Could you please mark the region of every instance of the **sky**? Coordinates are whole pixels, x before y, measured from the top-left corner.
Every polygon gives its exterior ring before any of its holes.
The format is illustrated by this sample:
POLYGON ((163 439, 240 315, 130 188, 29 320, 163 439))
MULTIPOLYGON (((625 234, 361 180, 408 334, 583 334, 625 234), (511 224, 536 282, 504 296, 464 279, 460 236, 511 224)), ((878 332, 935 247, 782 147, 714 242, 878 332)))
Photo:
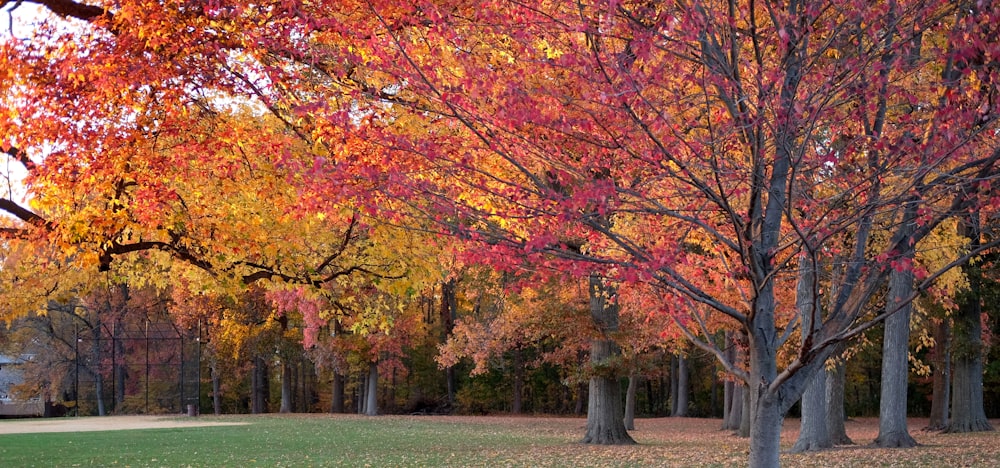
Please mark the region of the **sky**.
MULTIPOLYGON (((11 40, 12 36, 18 40, 31 40, 33 25, 45 19, 48 15, 44 8, 33 3, 24 2, 19 4, 15 2, 7 5, 0 9, 0 41, 11 40)), ((7 198, 19 203, 25 203, 27 197, 22 182, 26 174, 23 168, 19 163, 4 155, 0 163, 0 197, 7 198)), ((0 212, 0 216, 7 214, 0 212)))
POLYGON ((32 24, 43 19, 46 15, 44 8, 39 5, 32 3, 20 3, 19 7, 17 2, 13 2, 2 8, 2 31, 0 31, 0 38, 5 40, 10 37, 12 32, 15 37, 23 39, 30 37, 32 24))

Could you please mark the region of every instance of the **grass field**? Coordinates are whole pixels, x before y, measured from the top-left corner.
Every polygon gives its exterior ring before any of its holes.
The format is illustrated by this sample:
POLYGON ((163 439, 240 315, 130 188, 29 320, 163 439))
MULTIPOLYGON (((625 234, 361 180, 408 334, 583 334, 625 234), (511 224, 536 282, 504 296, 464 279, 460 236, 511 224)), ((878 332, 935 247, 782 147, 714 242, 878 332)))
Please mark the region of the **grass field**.
MULTIPOLYGON (((440 417, 385 416, 372 418, 338 415, 265 415, 261 416, 199 417, 198 421, 246 422, 246 425, 87 432, 45 433, 0 435, 0 467, 130 466, 134 467, 359 466, 568 466, 745 466, 748 442, 719 429, 719 420, 685 419, 640 419, 633 434, 640 445, 623 447, 597 447, 578 444, 585 420, 568 418, 440 417)), ((923 445, 913 449, 875 449, 868 446, 877 434, 877 421, 870 419, 848 421, 848 433, 860 446, 842 447, 816 454, 781 455, 784 466, 924 466, 929 467, 1000 466, 1000 433, 953 435, 922 432, 922 420, 911 421, 911 434, 923 445)), ((796 438, 798 420, 788 420, 783 433, 783 445, 790 446, 796 438)))

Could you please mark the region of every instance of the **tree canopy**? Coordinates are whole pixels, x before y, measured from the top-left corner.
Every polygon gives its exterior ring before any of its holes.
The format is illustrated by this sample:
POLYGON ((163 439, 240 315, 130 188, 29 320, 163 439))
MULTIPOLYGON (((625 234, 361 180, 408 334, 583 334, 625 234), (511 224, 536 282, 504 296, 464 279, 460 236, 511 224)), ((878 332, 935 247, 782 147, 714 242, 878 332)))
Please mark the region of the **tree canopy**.
POLYGON ((562 275, 636 287, 692 341, 749 384, 753 417, 751 465, 776 465, 780 419, 839 346, 898 312, 949 271, 998 243, 941 236, 939 230, 972 211, 992 216, 1000 199, 991 188, 1000 169, 997 136, 1000 7, 992 2, 894 1, 519 2, 450 0, 329 2, 124 1, 87 4, 61 0, 40 1, 54 16, 36 26, 32 37, 5 40, 0 60, 4 113, 0 115, 0 147, 27 172, 28 205, 4 198, 0 208, 21 221, 2 230, 9 242, 43 242, 88 268, 107 269, 115 259, 139 252, 158 252, 214 275, 244 282, 268 279, 322 289, 344 277, 380 285, 409 277, 414 290, 432 277, 434 256, 420 253, 432 238, 455 244, 458 260, 545 278, 562 275), (803 265, 829 265, 827 279, 798 295, 827 308, 798 339, 797 284, 803 265), (746 335, 748 366, 729 360, 712 336, 721 325, 746 335), (888 307, 872 315, 870 305, 887 295, 888 307), (910 287, 884 289, 892 277, 910 287))

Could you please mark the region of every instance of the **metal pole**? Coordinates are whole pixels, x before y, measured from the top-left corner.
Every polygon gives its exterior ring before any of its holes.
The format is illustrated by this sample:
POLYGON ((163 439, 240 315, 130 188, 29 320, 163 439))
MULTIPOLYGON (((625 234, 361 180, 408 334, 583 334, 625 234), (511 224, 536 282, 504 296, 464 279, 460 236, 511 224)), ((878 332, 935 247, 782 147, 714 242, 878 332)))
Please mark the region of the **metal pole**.
POLYGON ((145 324, 145 413, 149 413, 148 407, 149 393, 149 377, 150 373, 149 356, 149 321, 147 320, 145 324))
POLYGON ((116 323, 112 323, 111 337, 112 367, 112 387, 113 391, 112 402, 112 411, 117 410, 118 400, 118 380, 117 378, 118 372, 116 360, 116 323))
POLYGON ((177 334, 180 353, 180 373, 179 377, 180 409, 182 413, 186 411, 184 388, 184 374, 185 370, 184 361, 184 347, 183 334, 175 328, 177 334))
POLYGON ((80 340, 79 335, 79 324, 75 322, 75 338, 74 342, 75 360, 75 387, 74 389, 76 401, 76 416, 80 416, 80 404, 79 381, 80 379, 79 374, 80 368, 79 361, 80 357, 79 352, 79 344, 80 340))
POLYGON ((196 348, 197 359, 196 357, 197 365, 197 375, 196 394, 198 409, 198 413, 201 413, 200 403, 201 389, 201 332, 201 319, 198 320, 198 335, 196 341, 197 350, 196 348))

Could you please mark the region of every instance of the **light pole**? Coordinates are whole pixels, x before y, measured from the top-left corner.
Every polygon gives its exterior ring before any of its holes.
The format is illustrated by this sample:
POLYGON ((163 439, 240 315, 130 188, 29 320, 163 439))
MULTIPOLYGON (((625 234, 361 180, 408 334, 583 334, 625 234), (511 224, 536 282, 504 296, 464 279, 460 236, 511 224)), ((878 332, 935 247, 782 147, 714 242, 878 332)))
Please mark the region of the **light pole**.
POLYGON ((82 340, 79 336, 79 324, 75 322, 74 327, 75 333, 74 346, 75 360, 74 358, 75 368, 75 377, 74 390, 76 402, 76 416, 80 416, 80 411, 81 397, 79 389, 80 379, 79 373, 80 371, 80 363, 79 344, 82 340))
POLYGON ((198 414, 201 413, 200 403, 201 391, 201 380, 202 376, 201 371, 201 366, 202 324, 201 318, 199 318, 197 328, 198 326, 196 342, 196 363, 197 369, 196 400, 198 407, 198 414))

